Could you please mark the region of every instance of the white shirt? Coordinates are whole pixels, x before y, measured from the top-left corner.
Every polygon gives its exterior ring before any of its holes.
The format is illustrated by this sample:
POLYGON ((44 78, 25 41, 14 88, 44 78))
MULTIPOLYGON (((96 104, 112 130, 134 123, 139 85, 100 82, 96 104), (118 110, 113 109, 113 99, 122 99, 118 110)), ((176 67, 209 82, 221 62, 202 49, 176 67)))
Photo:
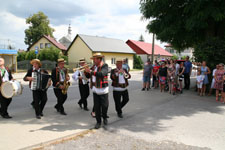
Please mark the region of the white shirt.
POLYGON ((65 74, 63 70, 61 69, 59 69, 60 77, 60 82, 64 82, 65 78, 65 74))
MULTIPOLYGON (((72 76, 72 78, 75 80, 73 81, 77 81, 79 78, 79 73, 81 75, 80 71, 78 70, 75 72, 74 73, 72 76)), ((87 80, 86 82, 83 78, 82 81, 82 83, 85 84, 87 84, 87 80)))
MULTIPOLYGON (((125 84, 125 82, 124 75, 122 74, 123 75, 119 74, 118 80, 119 84, 125 84)), ((113 90, 116 91, 124 91, 128 88, 114 87, 113 87, 113 90)), ((118 73, 116 73, 116 76, 118 76, 118 73)))
POLYGON ((177 62, 176 64, 176 70, 175 75, 178 75, 179 74, 179 70, 180 66, 177 62))
POLYGON ((3 78, 3 75, 1 71, 2 82, 6 82, 9 81, 9 76, 8 72, 4 67, 5 73, 3 78))
POLYGON ((214 69, 213 71, 213 75, 212 73, 213 77, 215 76, 215 71, 216 73, 217 69, 214 69))
MULTIPOLYGON (((103 88, 96 88, 94 85, 92 88, 93 93, 96 93, 98 95, 103 95, 108 93, 109 91, 109 87, 108 86, 103 88)), ((96 81, 96 76, 93 75, 92 78, 92 82, 95 83, 96 81)), ((94 71, 96 72, 98 68, 95 66, 95 70, 94 71)))
POLYGON ((203 75, 198 75, 196 80, 198 81, 196 82, 203 82, 205 76, 203 75))

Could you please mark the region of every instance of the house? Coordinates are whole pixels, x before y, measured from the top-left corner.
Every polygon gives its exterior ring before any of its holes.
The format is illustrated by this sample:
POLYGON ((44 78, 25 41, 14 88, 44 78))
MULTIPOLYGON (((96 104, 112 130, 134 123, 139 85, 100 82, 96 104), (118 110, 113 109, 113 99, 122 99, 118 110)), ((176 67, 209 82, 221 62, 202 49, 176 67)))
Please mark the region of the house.
POLYGON ((41 50, 45 48, 49 48, 52 47, 52 46, 61 50, 63 54, 66 52, 67 48, 65 46, 58 42, 53 38, 49 36, 43 35, 42 37, 30 46, 29 46, 27 50, 29 51, 32 50, 41 50))
POLYGON ((116 39, 103 37, 78 34, 77 34, 71 44, 68 48, 67 52, 70 69, 79 66, 77 65, 78 63, 80 58, 85 58, 87 62, 88 63, 92 63, 92 60, 90 58, 93 54, 98 52, 102 53, 105 57, 103 58, 104 62, 108 64, 109 67, 114 68, 117 66, 115 64, 117 59, 127 59, 128 64, 132 70, 133 68, 133 55, 136 53, 122 40, 116 39))
POLYGON ((164 46, 166 47, 165 50, 166 50, 172 54, 173 55, 175 55, 179 57, 180 60, 183 56, 189 56, 191 59, 193 56, 194 49, 193 48, 189 48, 182 50, 184 51, 179 52, 172 47, 173 46, 169 44, 164 46))
MULTIPOLYGON (((138 56, 140 56, 143 62, 146 62, 149 57, 151 60, 152 53, 152 45, 151 43, 141 42, 143 41, 128 40, 126 43, 135 51, 138 56)), ((165 50, 165 49, 162 48, 156 44, 154 46, 154 60, 170 59, 173 55, 165 50)))
POLYGON ((72 33, 70 32, 72 32, 71 27, 69 24, 68 30, 68 34, 65 36, 63 36, 60 40, 59 38, 59 42, 67 48, 68 48, 72 41, 71 37, 72 33))
POLYGON ((0 57, 3 58, 4 58, 5 62, 5 66, 9 68, 14 72, 17 72, 17 50, 5 49, 0 49, 0 57))

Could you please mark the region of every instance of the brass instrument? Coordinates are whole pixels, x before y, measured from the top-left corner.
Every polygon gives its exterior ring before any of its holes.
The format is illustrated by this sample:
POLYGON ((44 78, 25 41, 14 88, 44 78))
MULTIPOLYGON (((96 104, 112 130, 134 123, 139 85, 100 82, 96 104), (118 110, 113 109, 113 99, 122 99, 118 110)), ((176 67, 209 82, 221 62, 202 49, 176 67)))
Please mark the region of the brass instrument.
MULTIPOLYGON (((129 78, 129 74, 127 74, 124 70, 122 73, 125 79, 128 79, 129 78)), ((119 72, 118 68, 116 71, 117 72, 119 72)))
POLYGON ((82 80, 83 84, 87 84, 88 82, 88 78, 86 78, 84 71, 85 73, 85 69, 89 68, 89 65, 87 64, 78 68, 74 68, 73 70, 74 72, 79 71, 80 73, 81 78, 82 76, 82 80))
POLYGON ((129 74, 127 74, 124 70, 123 74, 125 79, 128 79, 129 78, 129 74))
POLYGON ((89 68, 89 65, 87 64, 78 68, 74 68, 73 71, 76 72, 77 70, 82 71, 83 71, 87 68, 89 68))
MULTIPOLYGON (((67 94, 68 89, 71 84, 70 82, 66 80, 66 77, 63 83, 64 89, 62 89, 62 92, 64 95, 67 94)), ((66 68, 66 72, 65 77, 69 76, 68 75, 68 70, 66 68)))

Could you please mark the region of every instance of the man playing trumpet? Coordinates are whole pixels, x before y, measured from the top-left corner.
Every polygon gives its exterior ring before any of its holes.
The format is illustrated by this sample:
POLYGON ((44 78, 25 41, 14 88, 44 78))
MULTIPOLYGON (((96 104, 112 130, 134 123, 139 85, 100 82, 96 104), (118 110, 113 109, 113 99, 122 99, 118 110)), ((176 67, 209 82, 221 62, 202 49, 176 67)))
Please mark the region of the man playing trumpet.
POLYGON ((129 97, 127 88, 128 84, 128 79, 132 78, 131 77, 131 76, 126 69, 123 69, 122 66, 123 61, 121 60, 117 60, 116 62, 116 66, 117 68, 111 70, 111 74, 110 77, 112 80, 113 92, 113 96, 115 104, 115 109, 116 107, 117 114, 119 118, 123 118, 122 112, 122 108, 128 103, 129 99, 129 97), (121 98, 122 96, 122 100, 121 102, 121 98))
POLYGON ((87 99, 89 95, 89 83, 90 73, 87 73, 85 69, 88 68, 89 68, 87 64, 86 63, 84 58, 81 58, 79 62, 80 68, 77 68, 72 76, 72 78, 76 81, 78 80, 80 96, 81 97, 78 103, 78 104, 82 110, 82 107, 85 111, 89 111, 88 107, 87 106, 87 99))

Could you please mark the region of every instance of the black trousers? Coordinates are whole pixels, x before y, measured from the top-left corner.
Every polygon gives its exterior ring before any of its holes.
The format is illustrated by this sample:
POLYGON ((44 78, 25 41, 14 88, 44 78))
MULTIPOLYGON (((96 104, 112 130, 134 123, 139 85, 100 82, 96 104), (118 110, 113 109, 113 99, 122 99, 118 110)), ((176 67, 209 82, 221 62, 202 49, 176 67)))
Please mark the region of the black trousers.
POLYGON ((45 90, 46 91, 36 90, 31 91, 33 92, 33 96, 35 112, 36 116, 39 116, 43 111, 45 105, 47 101, 47 91, 45 90))
POLYGON ((93 93, 94 99, 94 110, 96 115, 96 119, 97 123, 101 123, 101 118, 102 116, 104 120, 105 119, 107 118, 108 104, 109 106, 108 96, 108 92, 107 94, 99 95, 95 94, 97 93, 93 93))
POLYGON ((7 116, 8 114, 8 107, 10 104, 12 100, 12 98, 8 98, 10 99, 4 97, 1 93, 0 91, 0 106, 1 104, 0 111, 2 116, 7 116))
POLYGON ((64 108, 63 105, 65 102, 67 98, 67 94, 63 94, 61 89, 54 88, 54 92, 57 98, 57 105, 56 103, 55 108, 57 108, 60 112, 64 112, 64 108))
POLYGON ((129 97, 128 90, 124 90, 126 91, 113 91, 113 96, 115 104, 115 108, 118 114, 122 114, 122 108, 128 103, 129 99, 129 97))
POLYGON ((82 85, 84 84, 79 84, 79 90, 81 98, 78 103, 81 104, 83 104, 85 109, 86 107, 87 109, 87 99, 90 93, 89 90, 89 85, 88 84, 82 85))
POLYGON ((184 87, 185 89, 189 89, 190 87, 190 77, 189 73, 184 73, 184 87))

